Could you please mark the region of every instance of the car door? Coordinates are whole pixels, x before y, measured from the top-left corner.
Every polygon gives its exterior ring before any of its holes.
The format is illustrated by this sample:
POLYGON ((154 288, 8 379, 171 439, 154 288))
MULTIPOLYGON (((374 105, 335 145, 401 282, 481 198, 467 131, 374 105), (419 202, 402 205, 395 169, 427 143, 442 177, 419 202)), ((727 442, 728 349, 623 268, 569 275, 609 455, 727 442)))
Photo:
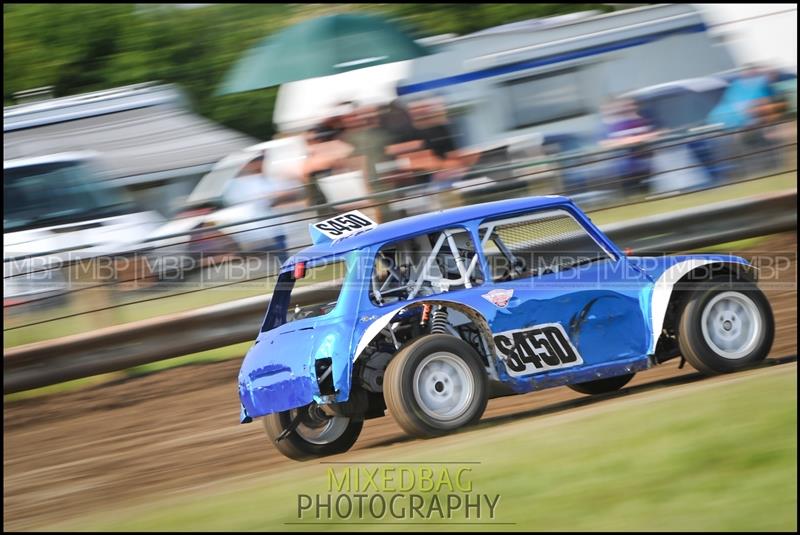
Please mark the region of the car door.
POLYGON ((594 238, 570 212, 558 208, 483 223, 479 229, 482 247, 491 275, 490 290, 484 297, 495 305, 496 311, 489 321, 498 355, 504 361, 509 376, 518 378, 585 371, 592 369, 611 371, 617 363, 622 366, 645 359, 651 337, 645 312, 640 304, 640 295, 650 281, 641 271, 594 238))

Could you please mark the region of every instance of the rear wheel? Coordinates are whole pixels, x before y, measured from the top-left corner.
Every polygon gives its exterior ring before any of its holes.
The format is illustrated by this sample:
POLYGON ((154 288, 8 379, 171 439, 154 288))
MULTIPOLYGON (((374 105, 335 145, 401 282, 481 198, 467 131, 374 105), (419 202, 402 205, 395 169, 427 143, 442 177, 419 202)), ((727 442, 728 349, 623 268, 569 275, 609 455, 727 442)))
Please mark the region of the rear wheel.
POLYGON ((265 416, 263 421, 266 432, 274 446, 284 455, 295 460, 304 460, 326 456, 344 452, 350 449, 357 439, 363 426, 363 420, 354 420, 348 417, 327 415, 316 403, 307 406, 265 416), (295 429, 287 433, 283 433, 292 425, 298 415, 300 419, 295 429))
POLYGON ((595 395, 608 393, 616 391, 623 387, 636 375, 632 373, 623 375, 568 385, 573 390, 584 394, 595 395))
POLYGON ((681 353, 688 362, 700 372, 707 374, 729 373, 751 366, 765 359, 772 345, 774 336, 774 321, 772 311, 766 296, 754 283, 738 281, 732 284, 726 279, 714 281, 709 285, 699 288, 691 294, 680 318, 678 340, 681 353))
POLYGON ((478 354, 470 345, 458 338, 444 334, 433 334, 422 337, 400 351, 389 363, 384 378, 384 396, 388 410, 403 429, 411 435, 422 437, 436 436, 476 422, 483 415, 488 399, 488 391, 486 373, 478 354))

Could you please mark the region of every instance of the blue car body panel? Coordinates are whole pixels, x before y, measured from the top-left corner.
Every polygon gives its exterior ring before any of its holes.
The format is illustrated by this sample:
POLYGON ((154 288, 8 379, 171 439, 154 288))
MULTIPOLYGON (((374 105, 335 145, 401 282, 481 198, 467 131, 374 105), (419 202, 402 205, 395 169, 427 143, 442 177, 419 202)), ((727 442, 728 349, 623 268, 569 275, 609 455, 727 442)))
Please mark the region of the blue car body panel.
POLYGON ((349 392, 352 362, 348 354, 353 331, 342 323, 326 317, 324 322, 314 322, 315 318, 293 322, 269 331, 260 333, 256 342, 245 356, 239 375, 239 388, 241 401, 249 416, 257 416, 272 412, 282 411, 305 405, 313 401, 346 401, 349 392), (319 393, 315 368, 315 360, 330 357, 333 368, 333 382, 338 393, 333 399, 323 400, 319 393))
POLYGON ((539 324, 556 323, 562 326, 584 362, 580 367, 560 370, 519 378, 510 377, 505 369, 501 368, 497 371, 503 381, 511 384, 515 391, 523 392, 536 389, 550 383, 551 379, 557 379, 554 384, 564 384, 561 380, 581 382, 578 376, 594 379, 608 375, 616 375, 617 367, 623 368, 640 359, 646 360, 647 340, 648 331, 644 322, 637 299, 620 293, 587 290, 565 295, 546 296, 541 299, 528 299, 515 307, 511 306, 491 324, 493 332, 501 332, 513 329, 526 329, 539 324))
MULTIPOLYGON (((727 255, 692 255, 661 257, 626 257, 568 198, 552 196, 509 200, 464 207, 390 222, 349 238, 310 246, 285 262, 280 273, 290 273, 299 261, 310 267, 344 258, 348 270, 335 308, 325 315, 295 321, 261 332, 244 359, 238 378, 242 421, 303 406, 314 401, 318 403, 342 402, 349 399, 354 362, 365 344, 397 315, 421 302, 434 302, 464 308, 483 318, 492 336, 529 329, 539 325, 551 325, 563 330, 582 361, 575 366, 519 376, 510 372, 507 361, 499 356, 493 362, 497 378, 518 393, 634 372, 650 367, 671 287, 688 271, 702 265, 734 264, 749 265, 743 258, 727 255), (374 259, 381 246, 425 232, 461 227, 471 233, 474 243, 480 243, 478 228, 483 220, 555 208, 567 210, 612 257, 561 273, 497 283, 490 280, 479 286, 378 306, 369 300, 369 282, 374 259), (335 395, 321 396, 317 383, 315 361, 330 358, 335 395), (493 289, 514 291, 506 306, 497 306, 484 295, 493 289)), ((482 273, 489 273, 489 267, 483 252, 479 252, 482 273)))

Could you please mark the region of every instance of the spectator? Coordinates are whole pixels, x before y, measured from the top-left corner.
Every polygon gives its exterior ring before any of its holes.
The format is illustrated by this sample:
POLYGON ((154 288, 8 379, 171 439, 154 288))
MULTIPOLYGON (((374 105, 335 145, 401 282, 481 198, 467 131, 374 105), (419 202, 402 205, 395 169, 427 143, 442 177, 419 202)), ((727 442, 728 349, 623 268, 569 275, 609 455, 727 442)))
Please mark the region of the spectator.
POLYGON ((308 201, 312 207, 330 202, 325 196, 318 183, 319 179, 334 174, 344 161, 352 152, 352 147, 339 140, 344 131, 342 117, 338 115, 326 120, 316 127, 306 132, 305 137, 308 153, 304 163, 303 178, 308 201))
POLYGON ((784 78, 779 69, 773 69, 768 72, 768 78, 773 95, 770 107, 765 110, 766 114, 765 120, 769 125, 764 132, 765 139, 775 147, 769 168, 791 168, 796 157, 796 150, 786 150, 796 139, 796 122, 787 120, 796 117, 796 105, 791 101, 796 100, 796 77, 787 76, 784 78))
POLYGON ((771 82, 769 72, 751 63, 729 85, 718 104, 709 114, 708 122, 721 124, 728 129, 745 129, 733 137, 731 151, 742 156, 735 161, 740 175, 747 176, 765 169, 772 169, 778 160, 769 153, 774 144, 767 135, 768 125, 779 119, 781 108, 771 82))
POLYGON ((787 99, 780 87, 780 72, 776 69, 769 69, 764 72, 767 81, 769 97, 758 102, 755 111, 761 123, 766 124, 772 124, 781 120, 788 108, 787 99))
POLYGON ((267 197, 271 192, 262 173, 262 169, 264 162, 264 156, 259 156, 249 161, 237 174, 232 181, 229 182, 223 195, 226 201, 231 205, 243 204, 258 199, 268 205, 267 197))
POLYGON ((411 116, 397 98, 381 110, 379 121, 380 127, 384 129, 389 136, 391 145, 410 142, 418 139, 418 134, 413 124, 411 116))
POLYGON ((640 115, 635 101, 628 99, 620 99, 606 104, 601 108, 604 138, 600 146, 612 149, 620 149, 623 153, 617 161, 617 175, 621 179, 624 190, 629 194, 645 193, 645 180, 650 176, 652 152, 646 149, 646 143, 652 141, 657 138, 657 134, 649 121, 640 115))
MULTIPOLYGON (((341 140, 352 148, 347 164, 349 169, 362 171, 365 182, 366 190, 369 194, 381 193, 391 186, 382 180, 378 171, 378 165, 390 158, 386 153, 386 148, 390 141, 390 135, 380 125, 377 106, 366 105, 358 107, 344 117, 343 121, 344 129, 341 140)), ((378 223, 392 219, 393 215, 387 204, 381 203, 377 208, 378 223)))
POLYGON ((398 143, 388 148, 390 154, 399 158, 402 167, 411 172, 418 173, 418 182, 441 181, 451 181, 462 177, 467 170, 478 161, 480 153, 463 153, 457 149, 444 103, 440 97, 430 97, 412 102, 409 106, 409 114, 414 140, 407 139, 412 137, 410 129, 406 129, 405 135, 398 139, 398 143))
MULTIPOLYGON (((304 193, 288 181, 277 177, 267 177, 264 170, 265 158, 262 154, 248 162, 228 185, 222 196, 231 205, 249 205, 256 216, 268 217, 280 211, 282 206, 288 203, 302 198, 304 193)), ((283 231, 283 224, 286 218, 277 218, 273 220, 275 232, 272 242, 264 245, 262 250, 278 252, 281 261, 285 259, 286 245, 286 237, 283 231)))
POLYGON ((449 153, 456 149, 445 107, 442 101, 438 98, 429 98, 412 103, 411 114, 413 125, 421 136, 426 148, 431 151, 441 160, 447 159, 449 153))
POLYGON ((725 128, 736 129, 758 124, 760 120, 759 108, 770 101, 773 96, 768 77, 756 65, 748 65, 738 77, 731 82, 717 105, 710 113, 708 119, 708 123, 722 123, 725 128))

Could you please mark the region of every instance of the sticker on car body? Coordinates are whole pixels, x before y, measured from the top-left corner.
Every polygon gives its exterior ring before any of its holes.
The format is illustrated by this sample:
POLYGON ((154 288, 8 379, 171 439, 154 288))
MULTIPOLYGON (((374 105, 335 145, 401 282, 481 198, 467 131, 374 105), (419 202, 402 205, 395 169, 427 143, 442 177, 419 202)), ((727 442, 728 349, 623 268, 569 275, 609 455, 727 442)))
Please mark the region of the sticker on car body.
POLYGON ((511 376, 517 377, 577 366, 583 363, 583 359, 570 340, 562 325, 555 323, 537 325, 521 329, 505 331, 494 335, 494 342, 500 358, 504 360, 511 376))
POLYGON ((480 296, 493 304, 498 307, 503 308, 507 307, 509 302, 513 296, 513 289, 494 289, 489 292, 480 296))

